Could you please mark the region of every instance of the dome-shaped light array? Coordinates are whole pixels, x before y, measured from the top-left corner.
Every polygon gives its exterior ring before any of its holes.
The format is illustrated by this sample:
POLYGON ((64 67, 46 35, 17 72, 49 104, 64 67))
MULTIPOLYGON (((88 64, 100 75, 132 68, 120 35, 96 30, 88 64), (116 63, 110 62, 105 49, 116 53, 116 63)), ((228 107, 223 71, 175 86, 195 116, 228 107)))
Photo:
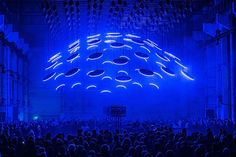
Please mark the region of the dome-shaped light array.
POLYGON ((74 89, 78 88, 88 90, 98 91, 101 93, 111 93, 115 89, 127 89, 131 86, 143 88, 147 86, 154 87, 159 90, 162 79, 166 77, 173 77, 182 76, 187 80, 194 80, 193 76, 189 74, 187 66, 182 63, 180 58, 168 52, 163 50, 153 41, 149 39, 143 39, 139 36, 131 34, 123 34, 116 32, 111 32, 103 35, 99 34, 88 36, 86 40, 87 45, 80 45, 80 39, 75 41, 68 46, 68 52, 59 52, 49 58, 48 63, 45 68, 46 75, 43 81, 46 82, 50 82, 54 81, 57 85, 56 90, 67 88, 74 89))

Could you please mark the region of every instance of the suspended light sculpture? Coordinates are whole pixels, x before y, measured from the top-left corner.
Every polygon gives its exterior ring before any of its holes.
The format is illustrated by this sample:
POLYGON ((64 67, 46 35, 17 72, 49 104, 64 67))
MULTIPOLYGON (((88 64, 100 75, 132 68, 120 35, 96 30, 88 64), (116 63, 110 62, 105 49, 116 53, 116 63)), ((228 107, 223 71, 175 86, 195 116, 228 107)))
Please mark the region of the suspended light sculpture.
POLYGON ((148 87, 144 84, 160 89, 159 85, 164 78, 171 75, 173 77, 179 74, 181 76, 185 79, 191 81, 195 81, 194 77, 190 73, 188 67, 184 65, 178 57, 169 52, 162 50, 158 44, 149 39, 144 39, 140 36, 132 34, 122 34, 118 32, 109 32, 104 35, 98 34, 87 36, 85 44, 82 46, 79 39, 70 44, 67 52, 59 52, 53 55, 47 61, 47 65, 45 69, 46 75, 43 79, 43 83, 52 80, 57 84, 56 91, 67 85, 65 84, 70 84, 70 90, 78 86, 85 87, 79 89, 89 89, 98 88, 98 90, 90 90, 93 91, 98 91, 101 93, 112 93, 110 88, 123 88, 128 90, 127 85, 130 84, 141 88, 148 87), (99 88, 102 84, 103 89, 99 88), (119 85, 115 85, 118 81, 119 85), (147 61, 145 63, 141 60, 147 61), (142 82, 146 79, 145 83, 142 82), (95 69, 93 70, 87 70, 89 69, 95 69), (80 82, 77 82, 79 78, 80 82), (72 80, 74 84, 71 84, 72 80))

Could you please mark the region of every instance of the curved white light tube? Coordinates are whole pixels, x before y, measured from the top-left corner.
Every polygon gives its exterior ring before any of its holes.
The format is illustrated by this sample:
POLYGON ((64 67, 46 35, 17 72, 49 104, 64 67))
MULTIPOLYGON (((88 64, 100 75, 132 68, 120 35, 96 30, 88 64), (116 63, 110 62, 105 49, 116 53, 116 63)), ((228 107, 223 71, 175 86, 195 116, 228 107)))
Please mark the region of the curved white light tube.
POLYGON ((130 34, 126 34, 125 36, 133 38, 141 38, 141 37, 136 35, 130 34))
POLYGON ((90 45, 92 46, 88 46, 87 49, 88 50, 99 46, 97 45, 90 45))
POLYGON ((54 74, 45 80, 42 81, 45 82, 49 80, 55 76, 56 74, 55 72, 54 74))
POLYGON ((111 91, 109 90, 104 90, 100 91, 100 93, 111 93, 111 91))
POLYGON ((44 69, 46 70, 50 69, 56 65, 57 64, 59 63, 57 62, 54 63, 50 66, 44 69))
POLYGON ((109 76, 106 76, 102 77, 102 80, 107 79, 113 80, 111 79, 113 78, 109 76))
POLYGON ((61 62, 57 64, 52 68, 55 69, 61 65, 63 65, 63 62, 61 62))
POLYGON ((104 64, 108 64, 106 63, 113 64, 113 62, 111 61, 105 61, 101 63, 104 64))
POLYGON ((174 59, 176 59, 180 61, 180 60, 181 59, 176 56, 166 51, 163 52, 174 59))
POLYGON ((143 88, 142 84, 141 84, 138 82, 133 82, 132 84, 140 86, 142 88, 143 88))
POLYGON ((80 54, 77 54, 77 56, 69 60, 66 61, 69 62, 71 63, 75 60, 79 58, 80 58, 80 54))
POLYGON ((154 83, 149 83, 150 86, 153 86, 157 88, 158 90, 159 88, 159 86, 154 83))
POLYGON ((195 80, 195 79, 187 75, 181 70, 181 74, 187 79, 193 81, 195 80))
POLYGON ((117 85, 116 88, 122 88, 127 89, 127 87, 123 85, 117 85))
POLYGON ((97 34, 95 35, 87 36, 87 39, 95 38, 100 36, 102 34, 97 34))
POLYGON ((173 74, 166 72, 161 66, 161 70, 165 73, 170 76, 175 76, 175 74, 173 74))
POLYGON ((109 40, 104 40, 104 43, 113 43, 117 41, 115 40, 107 39, 109 40))
POLYGON ((156 64, 157 64, 162 67, 167 67, 162 63, 157 61, 156 64))
POLYGON ((61 88, 65 86, 65 84, 62 84, 56 87, 56 91, 61 88))
POLYGON ((79 82, 76 83, 75 83, 70 87, 73 88, 77 86, 82 84, 79 82))
POLYGON ((90 85, 86 87, 86 89, 95 88, 97 88, 97 86, 95 85, 90 85))
POLYGON ((60 56, 61 53, 60 52, 56 54, 51 57, 48 61, 49 62, 50 62, 59 56, 60 56))
POLYGON ((164 77, 160 74, 156 72, 153 73, 161 78, 162 78, 164 77))
POLYGON ((182 68, 187 69, 188 69, 188 68, 179 62, 175 60, 175 63, 182 67, 182 68))
POLYGON ((152 52, 148 49, 148 48, 144 46, 139 46, 142 48, 146 50, 150 53, 152 52))
POLYGON ((54 79, 55 80, 59 78, 61 76, 65 74, 63 73, 61 73, 57 75, 54 79))
POLYGON ((79 39, 75 41, 69 45, 69 49, 75 45, 80 43, 80 39, 79 39))
POLYGON ((65 77, 71 77, 77 74, 80 70, 79 68, 76 72, 70 75, 66 75, 65 77))
POLYGON ((118 73, 126 73, 124 74, 128 75, 128 72, 124 70, 119 70, 118 73))

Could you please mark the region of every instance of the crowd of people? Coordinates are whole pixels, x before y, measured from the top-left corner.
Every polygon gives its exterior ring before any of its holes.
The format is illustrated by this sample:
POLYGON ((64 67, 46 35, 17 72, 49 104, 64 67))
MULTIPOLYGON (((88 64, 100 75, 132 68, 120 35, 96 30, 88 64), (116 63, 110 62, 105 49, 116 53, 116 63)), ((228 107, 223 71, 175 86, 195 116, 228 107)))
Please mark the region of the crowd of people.
POLYGON ((93 120, 81 121, 83 120, 58 121, 52 120, 54 121, 41 121, 23 122, 1 123, 0 126, 0 156, 5 157, 236 157, 236 125, 232 122, 228 120, 206 120, 184 121, 145 121, 123 122, 120 128, 116 128, 114 122, 102 120, 98 121, 93 120))

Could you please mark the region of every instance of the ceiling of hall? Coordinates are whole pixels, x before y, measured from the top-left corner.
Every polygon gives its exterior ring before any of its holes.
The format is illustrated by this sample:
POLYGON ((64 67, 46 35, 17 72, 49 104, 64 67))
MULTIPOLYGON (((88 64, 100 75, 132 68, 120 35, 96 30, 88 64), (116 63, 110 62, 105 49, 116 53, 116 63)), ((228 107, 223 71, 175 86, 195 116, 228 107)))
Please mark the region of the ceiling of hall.
POLYGON ((3 12, 8 15, 8 21, 14 24, 16 31, 19 31, 26 40, 33 46, 47 45, 50 40, 56 40, 70 36, 75 38, 86 31, 88 35, 90 32, 95 33, 99 30, 104 29, 112 29, 116 31, 147 32, 158 34, 162 34, 176 29, 180 25, 190 19, 192 15, 202 9, 202 6, 210 4, 213 1, 209 0, 200 1, 198 0, 188 0, 184 1, 176 0, 132 0, 132 4, 130 0, 61 0, 2 0, 0 4, 3 12))

